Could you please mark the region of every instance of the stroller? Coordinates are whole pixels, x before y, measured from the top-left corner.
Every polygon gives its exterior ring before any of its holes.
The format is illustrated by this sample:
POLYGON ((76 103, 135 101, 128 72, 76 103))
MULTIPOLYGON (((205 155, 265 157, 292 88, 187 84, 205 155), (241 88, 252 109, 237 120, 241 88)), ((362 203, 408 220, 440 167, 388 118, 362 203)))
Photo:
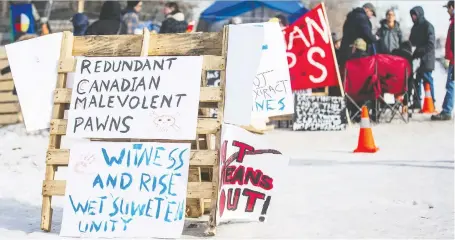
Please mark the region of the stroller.
MULTIPOLYGON (((408 98, 403 99, 403 104, 413 110, 410 113, 408 110, 408 116, 412 118, 412 114, 414 111, 414 109, 420 109, 420 96, 419 96, 417 91, 418 87, 420 87, 419 83, 415 80, 415 70, 408 78, 408 98)), ((413 68, 412 45, 410 41, 405 41, 401 43, 399 48, 392 51, 391 55, 399 56, 406 59, 410 65, 412 70, 413 68)))

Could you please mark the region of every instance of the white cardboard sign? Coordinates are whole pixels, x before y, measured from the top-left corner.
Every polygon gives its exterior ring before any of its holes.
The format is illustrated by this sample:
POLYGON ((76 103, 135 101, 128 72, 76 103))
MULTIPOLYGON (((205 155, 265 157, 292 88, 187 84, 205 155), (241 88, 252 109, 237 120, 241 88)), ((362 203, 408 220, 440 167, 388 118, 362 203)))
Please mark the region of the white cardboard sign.
POLYGON ((84 237, 144 237, 167 238, 179 238, 182 232, 184 224, 190 153, 190 143, 143 143, 121 142, 90 142, 74 145, 70 150, 70 158, 61 231, 59 236, 84 237))
POLYGON ((260 62, 255 79, 253 81, 253 100, 253 115, 268 117, 290 114, 294 114, 294 98, 292 93, 288 63, 286 52, 286 46, 285 39, 279 24, 275 22, 269 22, 265 23, 245 24, 264 28, 264 44, 262 47, 262 53, 260 62))
POLYGON ((268 211, 273 204, 275 198, 278 197, 275 193, 281 187, 279 177, 286 169, 289 159, 265 141, 264 136, 256 135, 236 126, 225 124, 222 127, 222 140, 220 152, 220 183, 217 214, 217 223, 229 221, 255 221, 264 222, 267 218, 268 211))
POLYGON ((196 138, 197 117, 199 102, 202 62, 202 56, 183 56, 178 57, 110 57, 78 58, 69 113, 67 133, 68 137, 89 138, 126 138, 149 139, 171 139, 192 140, 196 138))
POLYGON ((60 57, 61 45, 63 33, 56 33, 10 44, 5 46, 14 82, 18 96, 25 125, 27 132, 49 128, 52 113, 54 92, 56 86, 58 73, 58 62, 60 57))

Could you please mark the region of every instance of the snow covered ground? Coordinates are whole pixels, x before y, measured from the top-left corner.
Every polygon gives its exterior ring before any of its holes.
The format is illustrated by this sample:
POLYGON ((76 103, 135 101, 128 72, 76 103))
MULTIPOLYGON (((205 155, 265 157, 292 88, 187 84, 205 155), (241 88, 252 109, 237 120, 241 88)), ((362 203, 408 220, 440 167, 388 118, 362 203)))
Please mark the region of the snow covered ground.
MULTIPOLYGON (((341 132, 292 132, 284 130, 277 130, 266 135, 275 146, 291 157, 289 168, 280 177, 286 180, 286 187, 270 208, 268 222, 264 224, 224 224, 218 227, 217 238, 393 238, 454 238, 454 129, 453 122, 430 122, 428 115, 416 115, 409 124, 400 123, 384 124, 374 126, 373 133, 380 151, 375 154, 351 154, 357 143, 358 125, 341 132)), ((58 238, 62 213, 62 197, 55 197, 53 202, 54 210, 53 229, 51 233, 44 233, 39 229, 41 205, 41 185, 44 175, 45 154, 48 142, 48 136, 46 131, 28 136, 21 124, 0 128, 0 239, 23 238, 58 238)), ((439 109, 444 95, 445 73, 441 68, 435 73, 436 91, 439 109)), ((202 235, 204 228, 200 227, 185 229, 183 237, 194 238, 202 235)), ((64 168, 57 173, 57 178, 62 178, 65 172, 64 168)), ((64 141, 65 146, 71 144, 64 141)))

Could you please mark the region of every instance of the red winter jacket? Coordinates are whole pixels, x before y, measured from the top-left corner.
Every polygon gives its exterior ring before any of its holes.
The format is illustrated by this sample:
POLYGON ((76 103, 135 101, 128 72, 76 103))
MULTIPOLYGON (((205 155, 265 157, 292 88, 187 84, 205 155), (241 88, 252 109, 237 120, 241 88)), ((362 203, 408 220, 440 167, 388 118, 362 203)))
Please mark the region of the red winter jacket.
POLYGON ((454 20, 453 15, 450 19, 450 23, 446 40, 445 51, 445 58, 448 60, 450 60, 450 64, 454 64, 454 20))

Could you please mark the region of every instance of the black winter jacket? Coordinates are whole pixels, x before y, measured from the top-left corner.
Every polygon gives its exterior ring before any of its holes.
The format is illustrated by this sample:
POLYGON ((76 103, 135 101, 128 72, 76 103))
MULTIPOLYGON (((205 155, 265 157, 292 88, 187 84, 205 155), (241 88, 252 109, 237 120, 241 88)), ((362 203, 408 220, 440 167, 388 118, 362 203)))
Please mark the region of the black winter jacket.
POLYGON ((182 33, 186 32, 188 25, 188 24, 184 19, 184 14, 180 12, 175 12, 177 13, 172 13, 168 15, 164 21, 163 21, 160 29, 160 33, 182 33))
POLYGON ((99 20, 95 22, 87 28, 86 35, 112 35, 123 34, 127 31, 121 20, 121 7, 119 2, 115 1, 105 1, 101 9, 99 20))
POLYGON ((340 49, 340 65, 343 65, 346 60, 348 59, 352 52, 352 48, 351 46, 357 38, 362 38, 367 44, 371 44, 376 42, 376 36, 372 32, 372 25, 370 21, 363 8, 355 8, 348 14, 343 26, 343 36, 340 49))
POLYGON ((410 14, 412 15, 416 14, 417 19, 413 26, 411 30, 410 39, 412 45, 416 47, 416 49, 413 54, 413 58, 419 58, 421 59, 419 71, 423 72, 427 72, 435 70, 435 33, 433 25, 425 19, 424 15, 424 11, 422 7, 418 6, 411 9, 410 14))

